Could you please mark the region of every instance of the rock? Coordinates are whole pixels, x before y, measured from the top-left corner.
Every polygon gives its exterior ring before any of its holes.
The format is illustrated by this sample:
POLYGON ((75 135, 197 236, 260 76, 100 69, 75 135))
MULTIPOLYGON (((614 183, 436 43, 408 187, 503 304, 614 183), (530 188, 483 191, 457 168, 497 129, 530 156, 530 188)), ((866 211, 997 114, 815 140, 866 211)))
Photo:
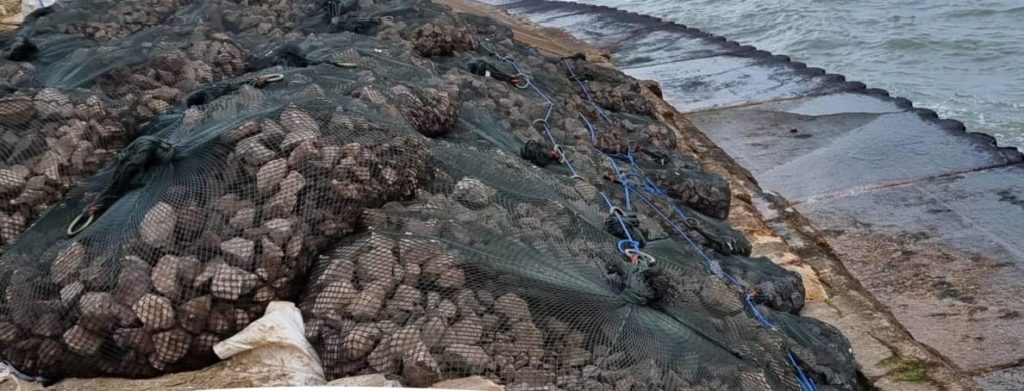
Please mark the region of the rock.
POLYGON ((29 121, 35 113, 35 108, 32 101, 27 99, 5 99, 0 101, 0 124, 11 126, 19 126, 29 121))
POLYGON ((16 325, 10 322, 3 321, 5 322, 0 322, 0 343, 7 344, 11 344, 17 341, 21 338, 20 331, 16 325))
POLYGON ((159 202, 150 209, 145 215, 139 228, 139 232, 143 240, 148 244, 155 247, 162 247, 168 245, 173 234, 177 218, 175 211, 171 206, 163 202, 159 202))
POLYGON ((167 365, 175 363, 184 357, 188 351, 191 343, 191 338, 188 333, 180 329, 175 329, 168 331, 153 335, 154 352, 149 357, 150 362, 157 370, 163 370, 167 365))
POLYGON ((244 265, 249 265, 252 263, 255 252, 255 244, 252 240, 236 237, 221 243, 220 246, 221 251, 228 255, 233 262, 228 263, 241 266, 244 265))
POLYGON ((479 209, 485 207, 490 204, 496 195, 497 191, 493 188, 489 187, 479 180, 474 178, 464 178, 456 183, 452 195, 453 198, 467 207, 474 209, 479 209))
POLYGON ((377 280, 372 282, 362 291, 357 296, 348 308, 349 312, 355 320, 365 321, 374 319, 380 311, 384 304, 390 282, 388 281, 377 280))
POLYGON ((347 359, 353 360, 360 359, 368 355, 373 350, 374 346, 381 336, 380 330, 376 327, 370 324, 360 324, 353 328, 345 337, 342 341, 342 354, 347 359))
POLYGON ((21 191, 25 186, 26 182, 25 177, 19 173, 9 169, 0 169, 0 193, 11 193, 21 191))
POLYGON ((317 295, 311 311, 314 316, 319 316, 326 317, 333 313, 339 314, 345 311, 348 307, 360 294, 348 280, 341 280, 330 283, 317 295))
POLYGON ((111 294, 104 292, 87 292, 82 295, 78 303, 80 315, 78 323, 80 326, 98 332, 107 332, 115 325, 119 323, 123 320, 128 320, 132 316, 131 311, 114 300, 111 294))
POLYGON ((72 283, 61 288, 60 295, 61 302, 63 306, 67 307, 71 306, 78 301, 85 288, 84 284, 76 281, 77 282, 72 283))
POLYGON ((212 278, 210 290, 214 297, 229 300, 238 300, 240 296, 244 295, 250 292, 257 286, 259 281, 257 276, 236 267, 228 266, 220 268, 212 278))
POLYGON ((482 373, 490 364, 491 358, 481 347, 457 344, 446 347, 444 350, 444 360, 447 365, 458 368, 467 373, 482 373))
POLYGON ((266 229, 272 241, 279 246, 284 246, 288 240, 292 235, 293 230, 291 221, 281 218, 272 219, 264 223, 264 229, 266 229))
POLYGON ((65 331, 60 314, 53 312, 47 312, 40 315, 36 320, 35 326, 31 331, 33 334, 44 337, 56 337, 61 335, 61 333, 65 331))
POLYGON ((440 376, 439 366, 430 352, 422 343, 418 343, 416 348, 410 352, 403 355, 402 362, 402 376, 404 384, 411 387, 426 387, 436 382, 440 376))
POLYGON ((433 384, 430 388, 453 390, 466 390, 489 391, 504 391, 505 388, 496 384, 490 380, 484 378, 480 376, 472 376, 458 379, 447 380, 433 384))
POLYGON ((446 319, 450 320, 455 318, 458 312, 458 308, 449 299, 444 299, 439 302, 436 309, 438 314, 446 319))
POLYGON ((177 313, 178 321, 182 328, 194 334, 199 334, 207 324, 212 305, 212 297, 208 295, 204 295, 193 299, 180 306, 177 313))
POLYGON ((423 267, 421 271, 423 276, 427 278, 441 288, 457 288, 462 287, 465 283, 465 278, 463 270, 459 267, 453 255, 449 253, 429 259, 423 267))
POLYGON ((456 306, 459 308, 459 316, 464 317, 464 318, 470 316, 474 317, 481 312, 482 309, 473 291, 468 289, 463 289, 456 294, 455 301, 456 306))
POLYGON ((256 175, 256 188, 258 193, 262 195, 272 193, 288 173, 287 162, 284 158, 270 161, 263 165, 258 171, 256 175))
POLYGON ((277 157, 277 154, 272 150, 268 148, 259 140, 260 136, 254 136, 249 138, 242 140, 236 144, 235 151, 236 156, 242 157, 245 162, 253 166, 261 166, 277 157))
POLYGON ((67 347, 73 352, 82 356, 93 356, 98 352, 103 343, 103 337, 78 325, 74 325, 63 334, 62 340, 67 347))
POLYGON ((256 215, 256 208, 242 208, 229 220, 229 224, 233 227, 239 230, 244 230, 252 227, 254 223, 256 215))
POLYGON ((288 107, 281 113, 280 120, 281 125, 287 130, 284 140, 281 143, 282 150, 290 151, 293 148, 306 141, 314 139, 318 136, 320 128, 316 120, 307 113, 294 107, 288 107))
POLYGON ((475 345, 479 343, 483 332, 483 328, 478 319, 474 317, 465 318, 457 322, 448 328, 441 343, 441 346, 466 345, 475 345))
POLYGON ((138 354, 144 355, 148 355, 152 353, 154 349, 150 333, 142 328, 131 328, 127 329, 118 329, 113 333, 112 338, 116 345, 121 348, 130 350, 138 354))
POLYGON ((423 302, 423 295, 419 290, 407 285, 399 285, 396 289, 394 294, 388 303, 388 307, 394 309, 408 312, 412 312, 423 302))
POLYGON ((441 345, 442 338, 444 337, 446 330, 446 323, 442 318, 436 317, 431 317, 421 328, 420 334, 423 342, 429 348, 433 348, 441 345))
POLYGON ((82 267, 84 260, 86 251, 85 246, 78 242, 72 242, 71 244, 60 251, 55 258, 54 262, 51 266, 51 272, 54 282, 60 285, 66 285, 72 282, 73 279, 77 277, 79 269, 82 267))
POLYGON ((389 249, 380 249, 374 248, 369 252, 359 256, 357 265, 360 278, 364 281, 389 280, 393 278, 393 271, 397 263, 397 261, 389 249))
POLYGON ((511 333, 514 337, 518 347, 529 349, 539 348, 543 341, 543 336, 540 331, 529 321, 519 321, 511 325, 511 333))
POLYGON ((151 284, 151 268, 147 263, 137 256, 127 256, 122 259, 121 270, 113 294, 116 300, 123 305, 130 306, 150 290, 151 284))
POLYGON ((199 261, 192 257, 180 257, 172 255, 165 255, 160 258, 155 267, 153 267, 151 277, 153 286, 156 291, 162 295, 169 298, 177 298, 181 292, 182 285, 191 281, 199 274, 200 266, 199 261))
POLYGON ((170 300, 165 297, 153 294, 146 294, 135 303, 132 308, 136 315, 142 322, 147 330, 156 331, 170 329, 175 323, 174 309, 170 300))
POLYGON ((399 381, 386 379, 383 374, 370 374, 368 375, 355 376, 336 379, 327 383, 327 386, 340 387, 368 387, 391 388, 400 388, 403 386, 399 381))
POLYGON ((498 298, 494 304, 495 310, 498 313, 511 321, 526 320, 531 320, 531 316, 527 302, 511 292, 498 298))

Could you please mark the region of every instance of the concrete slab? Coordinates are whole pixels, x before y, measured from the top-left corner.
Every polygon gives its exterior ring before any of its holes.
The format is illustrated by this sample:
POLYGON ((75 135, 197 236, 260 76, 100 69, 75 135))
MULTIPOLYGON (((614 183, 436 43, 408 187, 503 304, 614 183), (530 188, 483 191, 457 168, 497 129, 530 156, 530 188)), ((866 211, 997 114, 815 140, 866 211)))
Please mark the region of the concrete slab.
POLYGON ((1024 165, 1016 165, 973 172, 797 205, 797 209, 825 234, 828 243, 844 261, 845 267, 880 301, 889 307, 893 314, 916 339, 930 346, 968 373, 981 373, 1022 362, 1024 356, 1024 283, 1024 223, 1024 172, 1024 165))
POLYGON ((983 389, 987 391, 1015 391, 1024 390, 1024 366, 1018 366, 1016 367, 1008 368, 977 377, 976 380, 983 389))
POLYGON ((754 175, 764 189, 778 192, 794 202, 840 194, 861 188, 911 181, 940 175, 1008 164, 1017 156, 994 148, 990 138, 949 128, 938 121, 928 120, 917 113, 899 108, 891 99, 858 93, 843 93, 690 114, 689 119, 754 175))
POLYGON ((639 79, 657 80, 661 84, 665 99, 683 113, 702 111, 712 109, 836 92, 845 89, 844 85, 826 77, 805 72, 787 66, 768 57, 759 57, 754 53, 738 53, 646 66, 626 68, 622 71, 639 79))

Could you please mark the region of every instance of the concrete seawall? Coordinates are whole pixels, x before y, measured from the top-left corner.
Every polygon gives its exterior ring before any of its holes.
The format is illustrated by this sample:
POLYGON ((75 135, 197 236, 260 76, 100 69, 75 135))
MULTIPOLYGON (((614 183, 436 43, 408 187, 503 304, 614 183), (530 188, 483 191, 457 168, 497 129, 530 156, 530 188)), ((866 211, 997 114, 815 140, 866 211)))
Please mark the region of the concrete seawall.
POLYGON ((882 389, 940 389, 971 387, 956 380, 962 374, 989 390, 1024 390, 1024 245, 1024 165, 1019 150, 997 146, 989 135, 967 132, 960 121, 938 118, 932 110, 913 107, 910 101, 818 69, 685 26, 604 7, 536 0, 514 2, 487 0, 541 26, 559 28, 608 50, 622 71, 634 77, 659 81, 664 97, 730 157, 751 173, 765 193, 762 202, 755 202, 774 228, 820 275, 830 298, 820 306, 809 306, 808 313, 839 325, 854 341, 863 372, 882 389), (916 362, 920 355, 931 355, 941 364, 916 362), (850 309, 864 310, 860 315, 851 314, 850 309), (896 334, 912 336, 909 343, 896 334))

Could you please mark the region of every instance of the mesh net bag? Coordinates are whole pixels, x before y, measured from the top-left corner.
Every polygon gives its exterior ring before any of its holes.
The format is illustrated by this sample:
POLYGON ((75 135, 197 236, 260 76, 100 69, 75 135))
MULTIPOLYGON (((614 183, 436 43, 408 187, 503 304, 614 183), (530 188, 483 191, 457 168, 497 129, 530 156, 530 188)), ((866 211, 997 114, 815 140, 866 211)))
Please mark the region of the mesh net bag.
POLYGON ((144 377, 196 368, 213 362, 212 346, 250 324, 272 300, 296 300, 305 317, 307 334, 331 378, 378 372, 413 387, 472 374, 495 379, 514 389, 861 389, 847 340, 832 327, 797 315, 804 301, 800 277, 752 254, 750 243, 728 224, 729 184, 678 151, 673 129, 652 119, 642 92, 652 86, 575 58, 556 59, 514 43, 511 32, 484 18, 455 15, 444 7, 420 0, 106 2, 90 0, 66 3, 31 14, 22 28, 3 38, 0 84, 10 92, 0 99, 0 291, 0 356, 22 372, 49 378, 108 376, 144 377))

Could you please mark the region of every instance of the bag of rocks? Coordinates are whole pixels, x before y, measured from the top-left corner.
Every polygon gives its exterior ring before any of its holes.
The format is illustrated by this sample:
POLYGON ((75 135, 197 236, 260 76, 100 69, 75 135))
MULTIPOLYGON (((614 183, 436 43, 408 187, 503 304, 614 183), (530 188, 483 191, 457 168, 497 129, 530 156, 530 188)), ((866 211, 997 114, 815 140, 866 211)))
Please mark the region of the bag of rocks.
POLYGON ((401 119, 384 114, 382 107, 323 92, 335 88, 314 78, 317 72, 293 75, 264 90, 248 87, 170 117, 122 149, 102 170, 79 186, 6 249, 0 263, 0 352, 22 372, 50 377, 147 376, 195 368, 213 361, 212 345, 257 319, 269 301, 292 297, 312 258, 335 240, 353 231, 361 209, 412 196, 427 174, 429 156, 422 137, 401 119))

